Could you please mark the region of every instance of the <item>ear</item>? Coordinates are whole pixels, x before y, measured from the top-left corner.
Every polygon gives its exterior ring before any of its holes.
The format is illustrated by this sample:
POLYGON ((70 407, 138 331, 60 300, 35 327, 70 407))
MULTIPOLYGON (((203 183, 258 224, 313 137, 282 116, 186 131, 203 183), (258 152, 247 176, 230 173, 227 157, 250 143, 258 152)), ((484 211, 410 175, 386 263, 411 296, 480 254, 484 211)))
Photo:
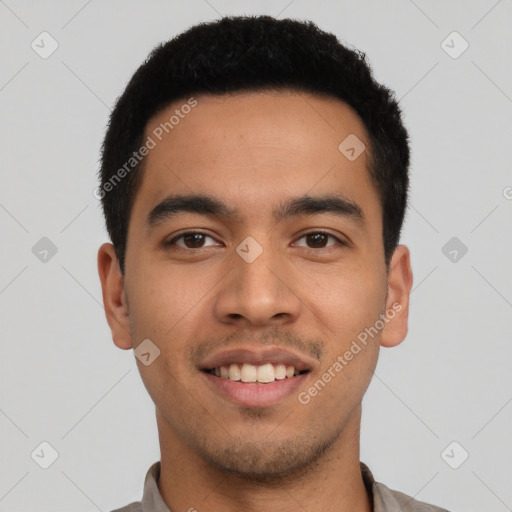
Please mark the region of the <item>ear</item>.
POLYGON ((130 333, 128 310, 123 278, 113 244, 105 243, 99 248, 98 255, 98 271, 101 283, 104 307, 107 320, 111 330, 114 343, 118 348, 127 350, 133 348, 133 344, 130 333))
POLYGON ((398 245, 393 254, 390 263, 388 275, 388 284, 386 304, 386 314, 389 319, 381 333, 381 345, 385 347, 393 347, 398 345, 405 339, 408 329, 409 299, 413 278, 410 260, 410 252, 406 245, 398 245))

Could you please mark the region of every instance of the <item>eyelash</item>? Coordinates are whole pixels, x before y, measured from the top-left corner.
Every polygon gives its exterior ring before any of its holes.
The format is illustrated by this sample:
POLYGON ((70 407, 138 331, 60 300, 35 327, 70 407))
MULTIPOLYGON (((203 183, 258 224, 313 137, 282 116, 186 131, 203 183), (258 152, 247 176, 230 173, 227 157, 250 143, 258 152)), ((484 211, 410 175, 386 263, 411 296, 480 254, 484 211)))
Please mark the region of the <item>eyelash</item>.
MULTIPOLYGON (((188 231, 181 234, 168 241, 164 242, 164 246, 168 248, 174 246, 176 241, 183 238, 188 235, 200 234, 210 238, 215 239, 210 235, 201 231, 188 231)), ((314 234, 321 234, 330 237, 334 239, 342 246, 347 246, 348 244, 339 238, 332 234, 328 232, 320 230, 316 230, 305 233, 298 238, 298 240, 314 234)), ((176 246, 178 249, 176 250, 191 251, 197 251, 205 247, 191 248, 176 246)), ((322 249, 328 249, 334 246, 329 246, 327 247, 315 248, 307 247, 304 248, 314 251, 318 251, 322 249)))

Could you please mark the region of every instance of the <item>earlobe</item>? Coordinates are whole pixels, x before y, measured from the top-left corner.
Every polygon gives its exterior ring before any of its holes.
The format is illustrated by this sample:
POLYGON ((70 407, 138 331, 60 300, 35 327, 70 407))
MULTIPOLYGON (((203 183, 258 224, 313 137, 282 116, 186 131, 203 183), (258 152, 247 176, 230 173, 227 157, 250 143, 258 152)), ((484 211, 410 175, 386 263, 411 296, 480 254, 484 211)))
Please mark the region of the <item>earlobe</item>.
POLYGON ((131 338, 129 325, 128 306, 124 287, 123 278, 115 251, 113 245, 109 243, 105 243, 99 248, 97 261, 98 267, 98 272, 101 283, 103 300, 106 318, 111 330, 114 343, 117 347, 127 350, 133 348, 133 343, 131 338))
POLYGON ((385 347, 393 347, 398 345, 405 339, 408 329, 409 299, 412 286, 413 278, 410 260, 410 252, 406 245, 398 245, 393 254, 390 264, 388 276, 388 293, 386 303, 386 316, 388 320, 382 332, 381 339, 381 345, 385 347))

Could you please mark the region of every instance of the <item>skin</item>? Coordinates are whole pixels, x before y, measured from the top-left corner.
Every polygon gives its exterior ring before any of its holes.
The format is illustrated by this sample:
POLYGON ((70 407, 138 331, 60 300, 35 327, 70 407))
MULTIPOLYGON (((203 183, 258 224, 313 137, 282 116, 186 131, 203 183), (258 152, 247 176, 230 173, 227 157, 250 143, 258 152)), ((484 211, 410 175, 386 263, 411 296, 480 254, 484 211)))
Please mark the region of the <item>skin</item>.
MULTIPOLYGON (((124 280, 112 244, 102 244, 97 257, 106 315, 116 347, 129 350, 148 338, 160 349, 160 355, 149 367, 136 360, 145 386, 155 404, 161 451, 161 475, 157 487, 170 510, 247 511, 329 511, 336 502, 336 511, 368 512, 372 508, 360 474, 359 457, 361 402, 376 367, 380 346, 395 347, 406 337, 412 274, 408 247, 399 244, 386 271, 383 248, 381 205, 367 169, 368 150, 351 162, 337 149, 340 142, 353 133, 369 147, 363 122, 351 108, 337 99, 284 91, 243 93, 227 96, 196 95, 198 104, 146 157, 144 176, 130 215, 124 280), (245 408, 224 398, 207 385, 197 366, 197 354, 213 354, 224 348, 284 346, 316 362, 298 391, 308 390, 364 330, 396 304, 402 308, 307 405, 300 404, 297 391, 271 407, 245 408), (288 218, 276 223, 270 214, 274 206, 293 196, 330 194, 337 191, 358 204, 365 214, 364 225, 327 213, 288 218), (238 210, 238 218, 229 219, 186 213, 147 229, 146 218, 151 209, 170 193, 202 193, 216 196, 238 210), (236 247, 249 235, 264 249, 261 255, 250 264, 237 254, 236 247), (186 244, 183 238, 176 242, 181 247, 161 245, 184 232, 200 230, 209 236, 186 244), (346 242, 344 246, 332 238, 311 240, 303 234, 324 230, 346 242)), ((178 100, 149 120, 146 136, 185 102, 178 100)))

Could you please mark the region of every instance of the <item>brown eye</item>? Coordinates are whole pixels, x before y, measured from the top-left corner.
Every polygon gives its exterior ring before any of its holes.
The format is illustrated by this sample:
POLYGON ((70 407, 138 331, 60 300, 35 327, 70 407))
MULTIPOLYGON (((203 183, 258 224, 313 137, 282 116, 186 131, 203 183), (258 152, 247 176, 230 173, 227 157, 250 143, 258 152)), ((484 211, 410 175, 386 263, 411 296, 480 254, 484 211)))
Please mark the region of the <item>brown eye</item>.
POLYGON ((183 236, 183 240, 185 244, 188 248, 200 248, 204 242, 205 235, 204 235, 200 233, 195 233, 193 234, 188 234, 183 236))
POLYGON ((345 245, 345 243, 338 238, 331 234, 326 232, 318 231, 314 232, 307 233, 299 239, 306 239, 306 247, 314 249, 321 249, 329 247, 335 244, 326 245, 330 237, 341 245, 345 245))
POLYGON ((213 238, 205 233, 199 232, 187 232, 180 235, 165 243, 165 246, 175 246, 184 249, 200 249, 204 247, 205 239, 209 238, 213 240, 213 238), (179 240, 183 240, 183 244, 178 244, 177 241, 181 241, 179 240))
POLYGON ((306 239, 309 244, 313 244, 314 249, 319 247, 319 245, 323 248, 327 242, 328 238, 328 236, 323 233, 313 233, 315 234, 310 234, 306 235, 306 239))

